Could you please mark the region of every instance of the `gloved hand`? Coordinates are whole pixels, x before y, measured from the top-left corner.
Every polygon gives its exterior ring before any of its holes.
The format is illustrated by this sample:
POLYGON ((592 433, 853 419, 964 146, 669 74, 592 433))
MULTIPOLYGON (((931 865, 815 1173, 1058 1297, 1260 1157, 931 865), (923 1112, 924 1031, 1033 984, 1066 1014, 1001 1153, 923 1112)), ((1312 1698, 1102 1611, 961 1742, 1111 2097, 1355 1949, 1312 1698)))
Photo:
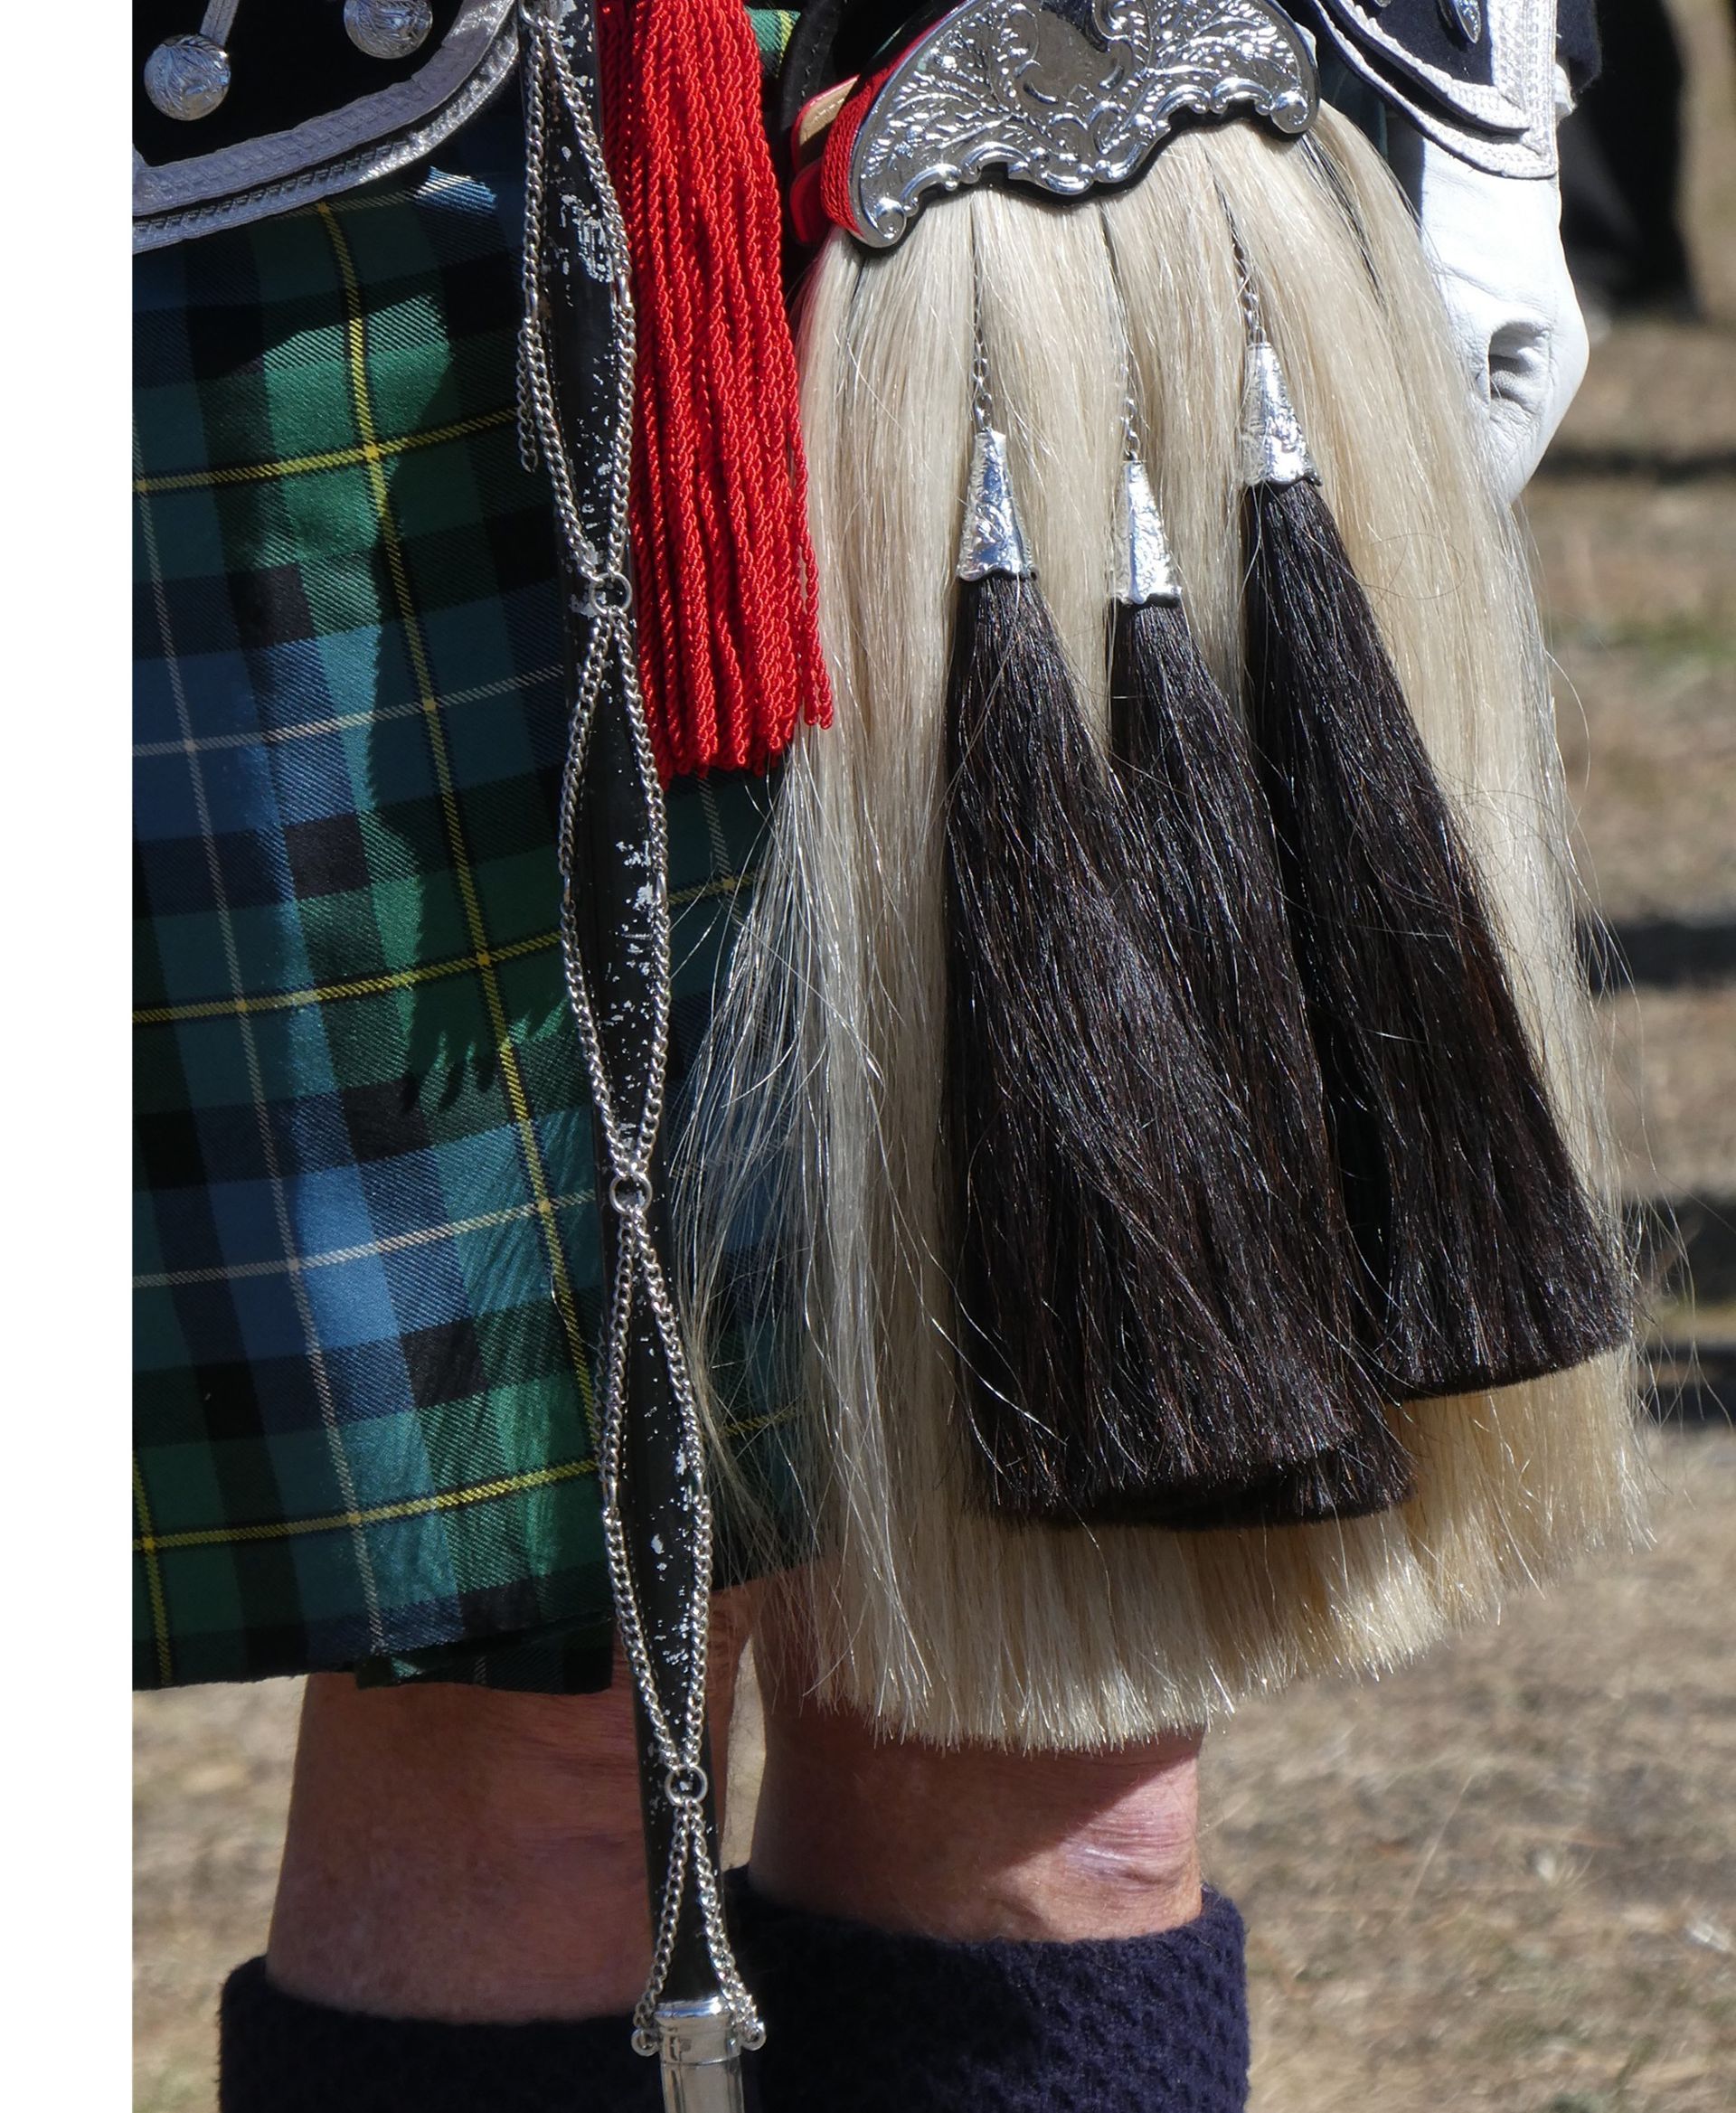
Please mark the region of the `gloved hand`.
POLYGON ((1493 476, 1504 500, 1515 499, 1529 479, 1584 377, 1589 350, 1587 333, 1563 255, 1560 231, 1561 200, 1557 180, 1495 176, 1466 164, 1389 110, 1389 150, 1394 170, 1417 210, 1451 329, 1476 397, 1485 406, 1493 476))

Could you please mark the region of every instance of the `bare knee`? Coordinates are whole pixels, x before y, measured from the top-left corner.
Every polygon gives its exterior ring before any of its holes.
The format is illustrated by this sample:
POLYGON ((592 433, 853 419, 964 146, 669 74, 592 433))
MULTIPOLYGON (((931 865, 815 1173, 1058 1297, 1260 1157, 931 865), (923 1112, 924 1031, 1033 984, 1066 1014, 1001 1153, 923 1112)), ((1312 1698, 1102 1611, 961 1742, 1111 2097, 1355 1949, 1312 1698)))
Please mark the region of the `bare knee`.
POLYGON ((1080 1816, 1058 1844, 1052 1876, 1058 1891, 1075 1901, 1079 1916, 1139 1917, 1142 1901, 1179 1892, 1186 1906, 1185 1920, 1198 1910, 1198 1733, 1104 1756, 1064 1757, 1080 1816))
POLYGON ((981 1746, 943 1750, 882 1739, 865 1721, 781 1700, 768 1711, 767 1759, 751 1858, 756 1882, 775 1899, 884 1926, 962 1939, 1111 1937, 1151 1933, 1193 1920, 1202 1905, 1197 1836, 1197 1732, 1101 1754, 1013 1754, 981 1746))

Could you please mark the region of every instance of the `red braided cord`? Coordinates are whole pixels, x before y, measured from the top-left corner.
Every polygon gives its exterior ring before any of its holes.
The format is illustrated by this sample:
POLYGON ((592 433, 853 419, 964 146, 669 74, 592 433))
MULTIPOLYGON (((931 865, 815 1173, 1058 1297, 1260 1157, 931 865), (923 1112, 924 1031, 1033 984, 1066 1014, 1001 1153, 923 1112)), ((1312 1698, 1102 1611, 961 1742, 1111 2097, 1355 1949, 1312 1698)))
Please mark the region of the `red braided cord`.
POLYGON ((854 203, 849 188, 850 165, 856 137, 873 101, 899 62, 896 59, 861 81, 840 109, 826 136, 820 161, 820 201, 826 222, 850 231, 855 231, 854 203))
POLYGON ((829 724, 832 706, 817 634, 816 570, 807 531, 795 354, 782 294, 779 199, 760 112, 761 81, 757 47, 741 0, 602 0, 598 14, 605 109, 605 141, 631 249, 639 338, 631 533, 637 585, 640 666, 653 745, 664 778, 718 769, 762 768, 788 744, 798 722, 829 724))

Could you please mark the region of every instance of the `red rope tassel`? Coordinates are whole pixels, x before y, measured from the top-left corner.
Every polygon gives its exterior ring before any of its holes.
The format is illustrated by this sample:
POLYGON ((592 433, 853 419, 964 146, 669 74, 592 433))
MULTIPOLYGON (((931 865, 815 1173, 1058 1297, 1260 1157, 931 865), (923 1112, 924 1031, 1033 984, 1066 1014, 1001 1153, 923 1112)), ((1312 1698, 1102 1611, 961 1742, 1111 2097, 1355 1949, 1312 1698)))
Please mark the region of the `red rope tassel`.
POLYGON ((792 740, 798 722, 830 723, 830 695, 818 641, 816 571, 807 530, 795 354, 781 289, 780 202, 761 115, 761 75, 755 40, 741 0, 603 0, 597 12, 605 99, 605 144, 631 249, 638 338, 632 521, 641 675, 654 750, 663 776, 765 766, 792 740))

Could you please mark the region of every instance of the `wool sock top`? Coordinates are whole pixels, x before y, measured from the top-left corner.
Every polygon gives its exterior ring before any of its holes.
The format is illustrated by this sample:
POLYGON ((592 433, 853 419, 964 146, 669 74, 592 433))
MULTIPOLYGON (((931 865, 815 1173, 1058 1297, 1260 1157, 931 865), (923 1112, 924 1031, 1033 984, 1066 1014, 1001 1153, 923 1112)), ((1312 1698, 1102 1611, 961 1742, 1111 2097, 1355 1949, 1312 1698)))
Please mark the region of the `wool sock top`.
POLYGON ((1111 1940, 955 1942, 887 1931, 780 1907, 760 1896, 738 1870, 726 1880, 731 1926, 768 2031, 765 2048, 751 2058, 766 2113, 1241 2113, 1246 2103, 1250 2057, 1242 1920, 1230 1900, 1208 1890, 1199 1919, 1162 1934, 1111 1940))

